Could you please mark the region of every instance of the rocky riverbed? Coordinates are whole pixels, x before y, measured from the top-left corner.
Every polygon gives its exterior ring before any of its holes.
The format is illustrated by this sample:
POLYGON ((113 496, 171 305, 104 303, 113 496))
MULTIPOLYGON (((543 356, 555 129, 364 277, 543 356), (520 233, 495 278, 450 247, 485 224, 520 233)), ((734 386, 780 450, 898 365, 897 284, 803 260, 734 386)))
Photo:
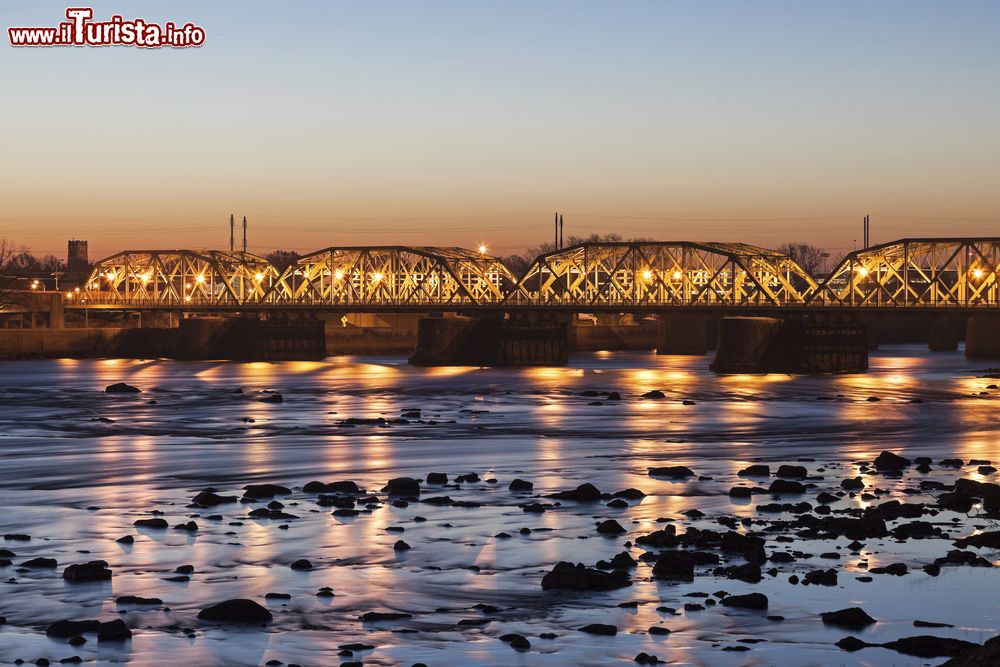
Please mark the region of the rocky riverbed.
POLYGON ((396 360, 339 359, 326 362, 259 364, 99 361, 34 361, 0 364, 0 664, 114 661, 132 664, 599 665, 612 663, 688 665, 882 665, 993 664, 989 658, 966 658, 1000 631, 995 593, 1000 583, 1000 501, 996 371, 957 356, 896 347, 875 354, 870 374, 838 377, 712 376, 705 358, 626 354, 582 356, 563 369, 413 369, 396 360))

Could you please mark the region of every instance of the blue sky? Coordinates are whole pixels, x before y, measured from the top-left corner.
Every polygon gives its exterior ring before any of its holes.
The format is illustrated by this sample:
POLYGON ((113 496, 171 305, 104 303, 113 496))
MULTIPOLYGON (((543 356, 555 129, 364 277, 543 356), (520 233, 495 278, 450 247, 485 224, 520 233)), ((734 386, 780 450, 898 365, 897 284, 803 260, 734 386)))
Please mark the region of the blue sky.
MULTIPOLYGON (((552 211, 565 211, 568 234, 607 231, 666 240, 738 240, 773 246, 789 240, 811 240, 839 252, 860 238, 861 215, 872 213, 874 240, 930 234, 998 234, 1000 157, 1000 2, 422 2, 93 2, 97 19, 112 15, 201 24, 208 31, 205 47, 187 50, 116 48, 14 49, 0 46, 4 147, 0 162, 0 234, 41 251, 61 252, 70 232, 89 239, 95 255, 130 247, 217 246, 228 242, 228 213, 249 216, 253 250, 384 243, 488 245, 502 254, 548 239, 552 211)), ((67 5, 46 0, 5 0, 0 6, 3 25, 56 25, 67 5)))

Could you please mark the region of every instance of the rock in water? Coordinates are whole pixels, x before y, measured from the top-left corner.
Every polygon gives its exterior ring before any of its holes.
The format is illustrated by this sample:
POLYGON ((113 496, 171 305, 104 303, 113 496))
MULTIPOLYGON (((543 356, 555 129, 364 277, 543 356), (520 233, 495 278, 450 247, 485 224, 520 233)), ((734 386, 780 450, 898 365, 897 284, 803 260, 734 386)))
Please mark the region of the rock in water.
POLYGON ((685 466, 668 466, 666 467, 655 467, 649 468, 648 475, 656 477, 665 477, 673 479, 682 479, 696 475, 691 469, 685 466))
POLYGON ((254 601, 246 599, 231 599, 206 608, 199 612, 198 619, 222 623, 237 624, 256 624, 270 622, 273 618, 271 612, 254 601))
POLYGON ((311 570, 313 567, 312 563, 306 559, 298 559, 290 564, 290 568, 294 570, 300 571, 304 571, 311 570))
POLYGON ((420 496, 420 484, 418 480, 407 477, 391 478, 384 490, 390 495, 413 496, 420 496))
POLYGON ((884 451, 874 460, 874 467, 878 470, 901 470, 910 465, 911 461, 904 457, 899 456, 894 453, 888 451, 884 451))
POLYGON ((234 503, 238 500, 236 496, 222 496, 210 491, 202 491, 192 499, 192 503, 198 505, 205 507, 213 507, 220 504, 234 503))
POLYGON ((51 637, 66 638, 89 632, 96 632, 100 626, 100 622, 96 620, 73 621, 69 620, 61 620, 51 624, 46 630, 46 635, 51 637))
POLYGON ((132 394, 141 393, 140 389, 122 382, 121 382, 106 386, 105 393, 132 394))
POLYGON ((63 574, 63 578, 68 581, 75 582, 100 581, 111 579, 113 573, 108 567, 107 562, 102 560, 96 560, 83 564, 74 564, 66 567, 63 574))
POLYGON ((594 623, 582 627, 578 630, 583 633, 606 636, 615 636, 618 631, 617 627, 613 625, 594 623))
POLYGON ((531 492, 533 489, 533 483, 525 480, 519 479, 514 479, 509 486, 509 490, 514 491, 531 492))
POLYGON ((880 646, 905 654, 922 658, 951 657, 957 656, 966 651, 980 648, 979 644, 951 638, 923 635, 919 636, 908 637, 882 644, 880 646))
POLYGON ((653 568, 653 575, 655 579, 678 581, 694 581, 694 559, 688 552, 666 551, 658 556, 653 568))
POLYGON ((585 483, 580 485, 575 489, 547 495, 547 497, 563 500, 571 500, 581 502, 595 502, 601 500, 601 493, 593 484, 585 483))
POLYGON ((277 495, 287 495, 291 493, 290 489, 281 485, 271 484, 253 484, 244 486, 244 498, 257 499, 272 498, 277 495))
POLYGON ((125 622, 121 619, 116 619, 111 621, 101 623, 98 629, 98 641, 121 641, 131 639, 132 634, 125 622))
POLYGON ((725 606, 748 609, 765 610, 768 608, 768 599, 766 595, 759 593, 752 593, 744 595, 738 595, 728 596, 722 599, 721 603, 725 606))
POLYGON ((878 622, 859 607, 854 607, 842 609, 837 611, 821 613, 821 617, 824 624, 834 625, 849 628, 857 628, 859 629, 878 622))
POLYGON ((556 589, 582 591, 606 591, 631 586, 629 575, 619 569, 609 573, 594 569, 588 568, 582 564, 578 564, 562 561, 543 577, 541 584, 544 590, 556 589))

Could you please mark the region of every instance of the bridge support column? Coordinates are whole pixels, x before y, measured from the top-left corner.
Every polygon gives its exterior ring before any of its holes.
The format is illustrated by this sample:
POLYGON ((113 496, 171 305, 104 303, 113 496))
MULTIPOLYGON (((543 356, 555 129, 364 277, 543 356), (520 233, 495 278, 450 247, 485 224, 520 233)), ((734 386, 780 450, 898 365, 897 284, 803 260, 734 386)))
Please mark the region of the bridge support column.
POLYGON ((767 317, 727 317, 720 321, 718 350, 710 369, 719 373, 837 373, 862 371, 868 368, 868 349, 865 329, 862 325, 851 323, 825 322, 818 323, 767 317))
POLYGON ((65 329, 64 303, 64 298, 62 293, 55 293, 51 295, 49 307, 49 325, 51 329, 65 329))
POLYGON ((700 313, 666 312, 660 315, 659 338, 656 353, 660 355, 704 355, 708 349, 708 316, 700 313))
POLYGON ((931 318, 929 329, 928 349, 932 351, 956 351, 962 334, 963 320, 961 316, 951 315, 936 315, 931 318))
POLYGON ((420 319, 416 349, 408 361, 412 364, 426 366, 459 365, 492 366, 542 366, 565 365, 568 360, 568 324, 564 319, 513 314, 506 319, 490 317, 483 318, 465 317, 429 317, 420 319))
POLYGON ((965 356, 971 358, 1000 358, 1000 315, 992 314, 973 314, 967 318, 965 356))

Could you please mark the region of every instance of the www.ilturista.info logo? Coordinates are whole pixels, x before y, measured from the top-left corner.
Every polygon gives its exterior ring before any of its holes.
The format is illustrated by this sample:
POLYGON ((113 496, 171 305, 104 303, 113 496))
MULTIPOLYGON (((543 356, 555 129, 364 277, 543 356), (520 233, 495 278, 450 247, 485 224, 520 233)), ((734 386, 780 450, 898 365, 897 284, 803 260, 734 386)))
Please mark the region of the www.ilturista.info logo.
POLYGON ((9 27, 8 32, 11 46, 18 47, 91 46, 133 46, 147 48, 174 48, 199 47, 205 43, 205 29, 189 22, 180 27, 171 21, 161 25, 138 18, 126 21, 121 15, 113 15, 109 21, 92 21, 94 14, 92 7, 67 8, 65 15, 68 20, 55 27, 9 27))

